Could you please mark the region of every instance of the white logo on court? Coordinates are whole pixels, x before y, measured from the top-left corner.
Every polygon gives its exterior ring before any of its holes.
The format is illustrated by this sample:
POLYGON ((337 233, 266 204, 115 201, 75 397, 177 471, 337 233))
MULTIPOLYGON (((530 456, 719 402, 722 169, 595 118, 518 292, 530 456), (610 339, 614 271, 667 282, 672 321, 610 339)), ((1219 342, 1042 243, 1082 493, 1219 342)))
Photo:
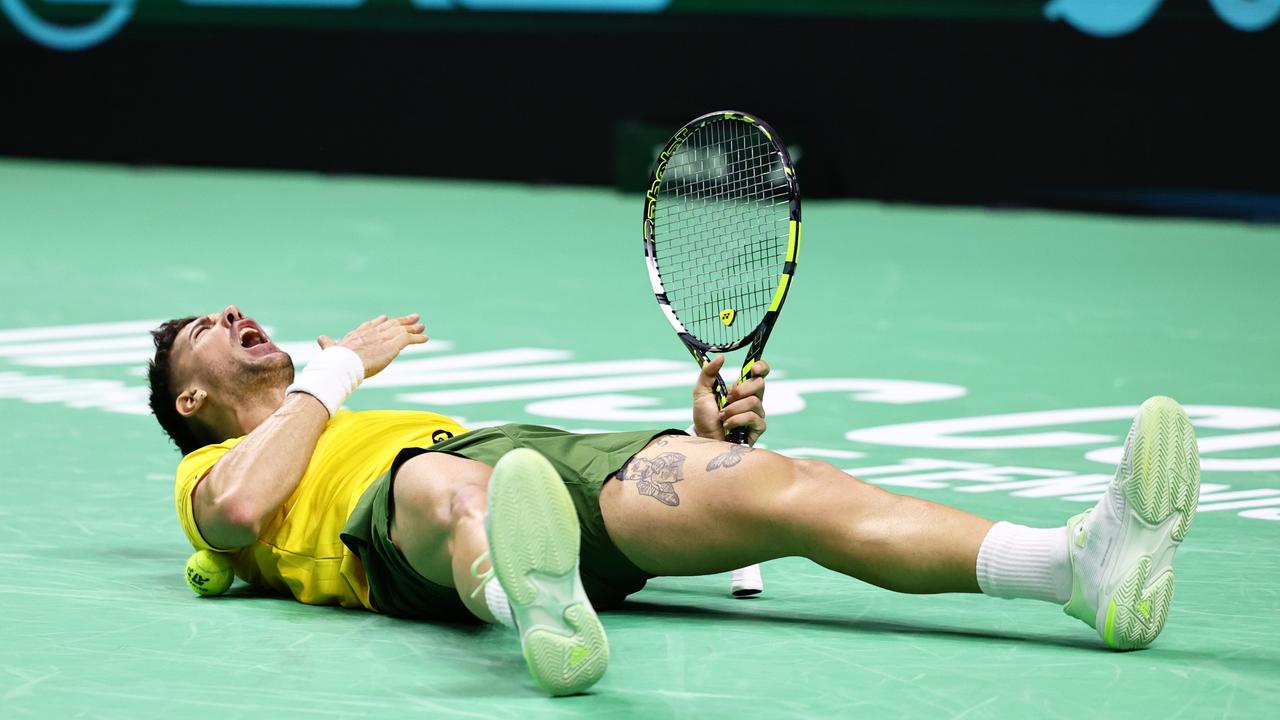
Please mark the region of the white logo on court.
MULTIPOLYGON (((667 359, 577 361, 569 350, 525 347, 456 353, 451 342, 433 339, 430 343, 409 346, 398 360, 362 387, 393 392, 395 400, 403 404, 481 412, 497 403, 522 403, 524 415, 580 423, 684 426, 690 420, 687 404, 644 394, 648 391, 690 387, 691 363, 667 359)), ((0 330, 0 399, 147 416, 149 391, 141 379, 154 348, 149 333, 160 320, 133 321, 0 330), (99 368, 98 377, 83 377, 84 368, 99 368)), ((837 463, 866 457, 875 446, 960 451, 1011 451, 1079 447, 1084 461, 1113 467, 1120 458, 1123 429, 1135 414, 1137 406, 1108 406, 951 418, 842 430, 845 439, 860 445, 859 449, 811 447, 777 448, 777 452, 798 457, 818 457, 837 463)), ((1015 497, 1094 503, 1110 481, 1110 472, 1084 473, 1066 469, 963 461, 952 458, 918 457, 845 468, 846 472, 875 484, 902 488, 977 493, 999 492, 1015 497)), ((1201 464, 1206 473, 1233 473, 1236 477, 1280 471, 1280 456, 1239 457, 1240 452, 1280 448, 1280 409, 1196 404, 1185 406, 1200 434, 1201 464)), ((849 402, 900 405, 946 402, 967 396, 964 386, 924 381, 872 378, 792 379, 779 371, 770 376, 768 395, 769 418, 802 412, 812 403, 849 402)), ((1240 517, 1280 521, 1280 489, 1266 487, 1234 488, 1226 483, 1204 482, 1199 512, 1235 511, 1240 517)), ((320 352, 314 341, 278 342, 300 365, 320 352)), ((505 421, 457 419, 475 429, 505 421)))

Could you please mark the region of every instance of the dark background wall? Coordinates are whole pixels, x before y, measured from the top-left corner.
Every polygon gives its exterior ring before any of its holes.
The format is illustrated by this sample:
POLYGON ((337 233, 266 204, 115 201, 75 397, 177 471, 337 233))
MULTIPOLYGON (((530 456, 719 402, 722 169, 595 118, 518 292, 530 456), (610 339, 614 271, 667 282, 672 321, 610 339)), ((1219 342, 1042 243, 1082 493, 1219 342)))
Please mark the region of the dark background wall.
POLYGON ((1033 12, 951 17, 921 12, 903 16, 688 12, 661 16, 437 14, 434 23, 361 22, 319 21, 185 22, 179 13, 128 26, 109 40, 79 53, 47 50, 5 26, 0 48, 0 155, 146 163, 278 168, 639 186, 654 146, 683 121, 712 109, 735 108, 760 114, 798 148, 805 194, 919 201, 1026 204, 1266 216, 1280 185, 1280 143, 1274 97, 1280 84, 1280 27, 1241 33, 1210 14, 1173 11, 1122 37, 1097 38, 1033 12))

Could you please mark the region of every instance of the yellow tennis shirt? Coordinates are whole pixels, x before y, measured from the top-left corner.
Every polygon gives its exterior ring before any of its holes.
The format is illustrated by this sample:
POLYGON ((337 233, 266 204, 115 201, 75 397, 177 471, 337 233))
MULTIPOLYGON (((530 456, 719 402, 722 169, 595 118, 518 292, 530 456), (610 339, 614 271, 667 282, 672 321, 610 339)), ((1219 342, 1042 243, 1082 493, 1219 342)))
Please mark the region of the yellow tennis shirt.
MULTIPOLYGON (((296 489, 270 520, 253 544, 230 553, 237 576, 249 583, 289 595, 304 603, 371 609, 368 584, 361 563, 341 541, 340 531, 365 490, 388 469, 401 448, 427 447, 444 438, 464 433, 465 429, 446 416, 421 411, 341 411, 330 420, 320 436, 308 466, 296 489)), ((200 534, 193 512, 193 492, 215 463, 244 438, 234 438, 218 444, 206 446, 184 457, 176 472, 175 499, 181 527, 194 548, 216 550, 200 534)))

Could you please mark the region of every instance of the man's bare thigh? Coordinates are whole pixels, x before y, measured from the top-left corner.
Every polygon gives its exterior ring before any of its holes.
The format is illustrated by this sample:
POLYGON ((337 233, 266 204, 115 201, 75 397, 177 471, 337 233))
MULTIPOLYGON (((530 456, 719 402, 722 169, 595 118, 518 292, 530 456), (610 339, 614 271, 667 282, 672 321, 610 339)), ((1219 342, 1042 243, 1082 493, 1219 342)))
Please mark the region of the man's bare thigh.
POLYGON ((391 528, 391 539, 416 571, 432 582, 449 587, 453 586, 453 562, 448 541, 459 511, 458 504, 464 502, 483 508, 491 468, 480 462, 439 452, 430 452, 413 457, 398 468, 394 481, 394 512, 391 528))
POLYGON ((655 575, 691 575, 725 571, 751 563, 795 553, 779 504, 792 501, 804 464, 770 452, 718 441, 679 436, 663 436, 657 438, 605 483, 600 496, 601 510, 610 536, 619 549, 640 568, 655 575))

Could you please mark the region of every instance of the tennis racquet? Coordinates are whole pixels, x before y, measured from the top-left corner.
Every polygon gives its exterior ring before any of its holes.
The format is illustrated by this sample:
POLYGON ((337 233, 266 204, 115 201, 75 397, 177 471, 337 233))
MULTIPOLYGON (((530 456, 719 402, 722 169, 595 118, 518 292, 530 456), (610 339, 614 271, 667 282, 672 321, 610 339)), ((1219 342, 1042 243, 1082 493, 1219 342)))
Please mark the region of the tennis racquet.
MULTIPOLYGON (((800 196, 795 172, 787 149, 773 129, 757 117, 737 111, 721 111, 700 116, 679 129, 662 150, 652 168, 644 205, 643 233, 646 262, 655 296, 667 320, 700 366, 709 362, 708 353, 727 353, 749 345, 738 380, 745 380, 761 354, 776 322, 794 276, 801 231, 800 196)), ((730 592, 736 597, 752 596, 764 590, 759 565, 735 571, 730 592)), ((722 408, 725 404, 726 384, 718 377, 713 390, 722 408)), ((747 440, 746 428, 731 431, 727 439, 743 445, 747 440)))

